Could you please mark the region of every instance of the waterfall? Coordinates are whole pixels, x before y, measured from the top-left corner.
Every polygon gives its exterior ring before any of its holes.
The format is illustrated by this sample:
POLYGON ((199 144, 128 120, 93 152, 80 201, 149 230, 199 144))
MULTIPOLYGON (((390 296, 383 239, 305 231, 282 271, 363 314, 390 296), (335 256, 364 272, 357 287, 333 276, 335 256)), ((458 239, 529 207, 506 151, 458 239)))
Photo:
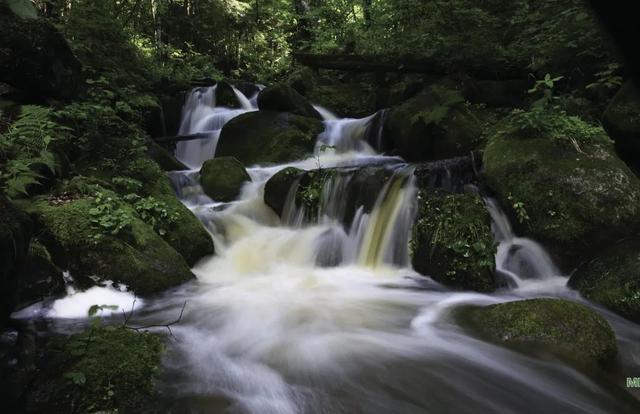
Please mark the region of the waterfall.
POLYGON ((412 169, 395 175, 386 184, 379 196, 371 216, 357 225, 358 231, 364 231, 359 254, 359 263, 368 266, 378 266, 384 263, 388 263, 407 267, 409 263, 409 256, 408 247, 411 230, 416 209, 416 193, 415 180, 412 169))
POLYGON ((227 122, 237 116, 257 109, 257 105, 253 104, 244 94, 234 87, 233 91, 242 109, 233 109, 216 106, 216 95, 217 85, 210 87, 193 89, 188 95, 183 108, 181 125, 178 134, 184 136, 199 133, 204 134, 204 138, 178 142, 176 150, 176 157, 191 169, 199 169, 205 161, 214 157, 217 145, 222 128, 227 122))
MULTIPOLYGON (((494 198, 485 197, 485 203, 492 219, 492 229, 495 237, 499 244, 496 256, 496 269, 499 275, 505 278, 508 285, 519 287, 526 285, 528 281, 549 280, 562 276, 559 270, 554 264, 550 256, 540 244, 528 238, 517 237, 514 232, 507 216, 494 198)), ((562 282, 565 278, 560 278, 562 282)))

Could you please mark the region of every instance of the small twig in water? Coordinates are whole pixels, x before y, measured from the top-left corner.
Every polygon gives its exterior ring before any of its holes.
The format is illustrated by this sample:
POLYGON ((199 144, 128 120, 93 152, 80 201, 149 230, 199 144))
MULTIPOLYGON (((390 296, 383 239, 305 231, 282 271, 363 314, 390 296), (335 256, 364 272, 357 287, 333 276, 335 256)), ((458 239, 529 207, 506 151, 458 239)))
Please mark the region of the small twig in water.
POLYGON ((180 323, 187 303, 186 300, 182 306, 180 313, 178 317, 175 321, 165 324, 154 324, 136 327, 125 326, 125 328, 133 330, 137 332, 147 329, 158 327, 162 327, 166 328, 169 332, 170 336, 174 336, 170 326, 180 323))

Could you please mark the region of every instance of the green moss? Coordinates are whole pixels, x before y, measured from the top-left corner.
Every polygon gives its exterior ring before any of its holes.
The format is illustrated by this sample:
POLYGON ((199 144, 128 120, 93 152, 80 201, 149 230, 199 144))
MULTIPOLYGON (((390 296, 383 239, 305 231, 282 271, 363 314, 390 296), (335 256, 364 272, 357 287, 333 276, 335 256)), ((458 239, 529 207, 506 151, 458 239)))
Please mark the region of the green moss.
POLYGON ((618 352, 614 333, 607 321, 595 312, 583 305, 561 299, 532 299, 505 303, 483 307, 470 307, 459 309, 457 316, 459 321, 485 339, 520 350, 527 350, 545 351, 579 364, 607 363, 612 361, 618 352))
POLYGON ((636 322, 640 322, 640 239, 631 239, 622 242, 604 251, 597 257, 581 265, 574 273, 569 282, 569 286, 577 289, 584 297, 599 303, 625 317, 636 322))
POLYGON ((155 390, 154 380, 159 368, 163 346, 159 337, 148 333, 140 333, 121 327, 95 327, 69 338, 63 350, 65 360, 58 384, 50 401, 55 411, 72 413, 101 412, 113 410, 125 412, 138 412, 145 409, 152 401, 155 390))
POLYGON ((204 192, 214 200, 227 202, 235 200, 239 195, 242 187, 245 182, 250 182, 251 178, 242 164, 236 159, 232 157, 217 157, 207 161, 203 165, 200 171, 200 179, 204 192))
POLYGON ((414 226, 411 246, 413 267, 419 272, 426 275, 443 284, 452 287, 486 292, 496 289, 495 262, 496 245, 490 227, 490 218, 480 197, 463 194, 446 194, 421 191, 418 198, 419 208, 418 216, 414 226))
POLYGON ((523 112, 519 111, 506 118, 493 129, 484 153, 484 180, 498 195, 503 205, 514 206, 525 209, 529 218, 518 227, 519 232, 540 241, 562 260, 565 267, 569 267, 592 254, 596 250, 640 228, 640 183, 623 162, 616 157, 611 142, 601 128, 589 125, 577 118, 543 111, 523 112))
POLYGON ((285 112, 289 112, 294 114, 313 118, 322 119, 321 115, 313 107, 306 99, 290 86, 283 84, 277 84, 268 87, 260 92, 257 102, 260 110, 269 110, 285 112))
POLYGON ((126 284, 137 293, 142 294, 157 292, 187 281, 193 277, 182 257, 157 234, 152 227, 140 220, 130 206, 122 201, 115 194, 102 189, 103 193, 111 196, 119 212, 117 217, 127 217, 126 225, 115 233, 110 230, 106 233, 96 225, 92 212, 95 207, 94 200, 91 196, 82 196, 61 200, 43 197, 34 200, 29 207, 29 211, 44 228, 43 238, 57 265, 70 270, 81 287, 89 287, 95 283, 94 279, 109 280, 126 284))
POLYGON ((211 237, 197 217, 177 199, 166 175, 160 169, 156 163, 148 159, 141 158, 130 164, 123 173, 143 183, 143 195, 150 195, 167 205, 176 216, 175 225, 171 226, 163 236, 166 241, 184 257, 188 264, 192 266, 200 259, 214 253, 214 247, 211 237))
POLYGON ((216 152, 218 157, 227 156, 235 157, 245 165, 272 163, 283 163, 307 157, 313 152, 317 136, 323 129, 322 123, 317 119, 299 116, 288 113, 271 111, 260 111, 243 114, 233 119, 226 124, 222 131, 216 152))

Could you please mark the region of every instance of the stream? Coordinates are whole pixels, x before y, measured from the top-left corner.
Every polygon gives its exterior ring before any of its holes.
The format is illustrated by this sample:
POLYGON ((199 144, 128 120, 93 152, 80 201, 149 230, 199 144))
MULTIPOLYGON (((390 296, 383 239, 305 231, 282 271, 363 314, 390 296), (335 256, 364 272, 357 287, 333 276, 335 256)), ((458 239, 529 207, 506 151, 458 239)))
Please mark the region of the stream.
MULTIPOLYGON (((315 157, 282 165, 248 167, 252 182, 245 184, 238 199, 227 203, 209 199, 197 183, 201 163, 213 157, 222 126, 235 116, 257 109, 255 96, 246 97, 236 90, 241 109, 215 107, 215 87, 194 89, 186 100, 180 134, 207 133, 207 139, 179 142, 176 154, 191 170, 168 173, 178 196, 212 234, 217 255, 201 260, 193 269, 198 279, 153 298, 139 300, 131 324, 144 325, 173 321, 187 302, 181 322, 171 327, 172 333, 159 378, 160 404, 167 412, 296 413, 541 413, 614 413, 637 412, 637 406, 621 396, 624 380, 640 367, 640 330, 637 325, 584 300, 576 292, 566 287, 567 277, 560 273, 539 243, 515 235, 506 216, 492 198, 484 199, 493 219, 493 230, 499 245, 495 265, 506 286, 491 294, 452 291, 411 269, 408 248, 416 208, 414 168, 399 158, 380 155, 362 138, 372 118, 339 120, 326 109, 318 108, 325 119, 325 131, 319 135, 315 157), (620 354, 618 366, 606 377, 591 376, 557 360, 530 356, 476 339, 457 325, 451 316, 451 310, 464 305, 486 305, 533 297, 559 297, 587 304, 608 319, 617 336, 620 354), (263 201, 265 183, 275 173, 291 165, 303 169, 375 166, 390 169, 392 176, 378 194, 374 208, 369 214, 359 209, 346 227, 342 194, 350 189, 348 174, 329 181, 322 190, 324 199, 316 219, 309 221, 289 191, 282 220, 263 201)), ((64 304, 57 303, 58 312, 64 313, 64 304)))

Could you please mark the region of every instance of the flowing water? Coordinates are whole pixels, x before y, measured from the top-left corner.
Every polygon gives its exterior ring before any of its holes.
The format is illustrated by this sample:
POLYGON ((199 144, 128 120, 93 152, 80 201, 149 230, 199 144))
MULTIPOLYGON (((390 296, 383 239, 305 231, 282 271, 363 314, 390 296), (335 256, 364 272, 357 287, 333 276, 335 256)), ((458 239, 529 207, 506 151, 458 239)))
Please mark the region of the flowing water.
POLYGON ((640 362, 640 335, 636 325, 600 309, 615 329, 620 345, 620 370, 601 382, 556 360, 527 356, 482 341, 469 335, 452 320, 451 310, 468 304, 485 305, 532 297, 560 297, 583 301, 576 293, 565 287, 567 278, 560 274, 545 251, 534 241, 517 237, 496 202, 486 199, 499 247, 495 264, 507 287, 491 294, 451 291, 410 269, 407 249, 415 209, 416 181, 413 168, 397 158, 380 155, 362 139, 371 118, 340 120, 324 109, 326 131, 319 136, 316 157, 276 166, 252 166, 248 171, 253 181, 246 184, 236 202, 222 203, 205 196, 198 183, 198 171, 203 161, 214 156, 221 127, 230 119, 255 107, 255 99, 241 98, 243 110, 215 107, 215 88, 193 90, 185 105, 181 134, 207 132, 208 138, 180 143, 176 155, 193 170, 170 173, 176 193, 212 233, 217 255, 202 260, 193 268, 198 280, 147 301, 135 313, 133 324, 146 324, 173 321, 186 301, 182 322, 174 327, 159 382, 163 411, 201 413, 441 413, 634 412, 633 406, 606 382, 621 383, 640 362), (338 175, 324 184, 319 212, 311 218, 294 201, 294 187, 290 192, 282 221, 263 201, 264 186, 269 177, 286 166, 313 169, 318 168, 375 166, 388 169, 390 177, 380 189, 371 211, 361 208, 348 217, 344 200, 352 185, 349 174, 338 175))

